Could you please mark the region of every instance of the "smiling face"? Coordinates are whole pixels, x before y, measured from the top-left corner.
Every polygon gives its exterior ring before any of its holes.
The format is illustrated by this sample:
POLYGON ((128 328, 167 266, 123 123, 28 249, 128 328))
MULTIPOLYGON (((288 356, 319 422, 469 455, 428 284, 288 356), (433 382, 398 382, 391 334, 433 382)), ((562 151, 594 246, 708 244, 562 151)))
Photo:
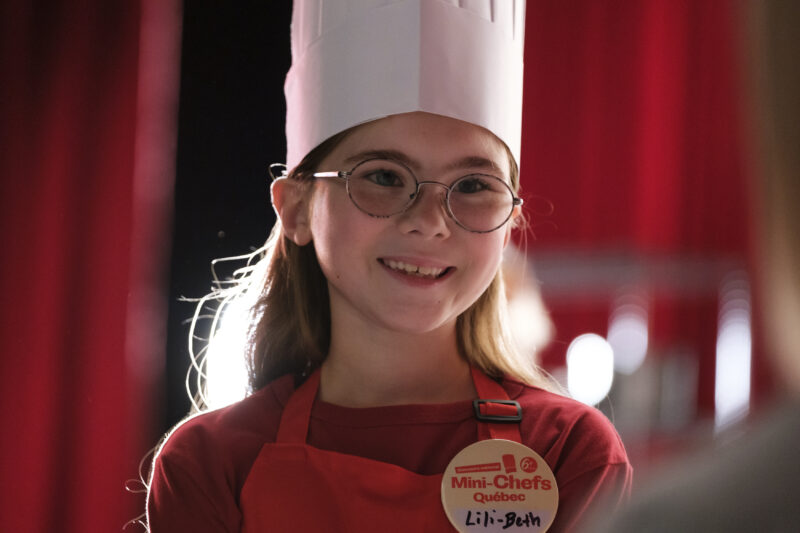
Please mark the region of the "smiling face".
MULTIPOLYGON (((454 328, 456 318, 480 296, 495 276, 509 232, 508 226, 486 234, 471 233, 458 226, 448 215, 444 203, 445 188, 431 185, 423 187, 417 200, 407 211, 387 218, 370 217, 350 202, 343 179, 317 179, 309 205, 308 237, 313 240, 320 266, 328 281, 333 329, 344 323, 347 327, 376 328, 411 333, 423 333, 441 328, 454 328)), ((388 117, 357 128, 321 162, 318 171, 348 170, 361 160, 384 153, 407 164, 421 181, 432 180, 448 185, 466 174, 477 173, 492 174, 509 181, 509 155, 504 145, 486 130, 467 123, 431 114, 417 112, 388 117)))

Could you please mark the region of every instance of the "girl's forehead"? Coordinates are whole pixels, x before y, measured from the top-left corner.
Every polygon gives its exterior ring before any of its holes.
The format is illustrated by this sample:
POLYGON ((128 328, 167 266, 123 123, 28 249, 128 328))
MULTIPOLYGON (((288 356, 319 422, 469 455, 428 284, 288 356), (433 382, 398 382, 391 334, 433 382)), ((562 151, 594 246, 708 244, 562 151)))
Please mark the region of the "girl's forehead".
POLYGON ((444 168, 456 166, 479 166, 507 176, 509 171, 508 152, 504 145, 494 134, 476 125, 447 117, 423 112, 415 112, 389 116, 358 126, 334 149, 327 160, 341 164, 359 159, 360 154, 384 153, 402 155, 405 163, 426 168, 444 168))

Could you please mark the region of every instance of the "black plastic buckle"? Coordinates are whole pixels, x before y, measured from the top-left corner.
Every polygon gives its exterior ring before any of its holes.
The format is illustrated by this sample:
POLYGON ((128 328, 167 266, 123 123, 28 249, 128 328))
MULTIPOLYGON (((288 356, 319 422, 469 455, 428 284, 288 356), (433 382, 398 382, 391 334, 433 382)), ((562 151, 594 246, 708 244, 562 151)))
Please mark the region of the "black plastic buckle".
POLYGON ((518 402, 509 400, 491 400, 477 399, 473 401, 473 405, 476 418, 481 421, 486 422, 513 423, 520 422, 522 419, 522 412, 520 404, 518 402), (480 404, 489 404, 487 403, 510 405, 516 406, 517 414, 515 415, 493 415, 483 414, 480 409, 480 404))

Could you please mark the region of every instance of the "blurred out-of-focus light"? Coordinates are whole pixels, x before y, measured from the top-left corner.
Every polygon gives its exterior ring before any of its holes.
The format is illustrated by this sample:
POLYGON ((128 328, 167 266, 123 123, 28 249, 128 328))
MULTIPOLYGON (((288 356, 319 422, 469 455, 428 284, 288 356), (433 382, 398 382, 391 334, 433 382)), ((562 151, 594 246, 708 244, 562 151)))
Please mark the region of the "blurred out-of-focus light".
POLYGON ((613 381, 614 361, 614 355, 611 345, 601 336, 594 334, 583 334, 574 339, 567 350, 567 387, 571 395, 577 400, 590 405, 596 405, 605 398, 610 390, 613 381))
POLYGON ((235 302, 224 308, 219 327, 209 343, 206 355, 206 384, 205 399, 207 406, 211 409, 216 409, 233 403, 244 398, 248 391, 248 381, 247 370, 244 355, 248 324, 247 314, 244 306, 235 302))
POLYGON ((527 353, 533 353, 545 345, 550 337, 551 324, 538 294, 531 290, 519 290, 514 293, 509 301, 509 318, 513 334, 520 348, 527 353))
POLYGON ((641 366, 645 359, 648 347, 648 312, 644 301, 631 297, 623 300, 611 314, 608 335, 608 341, 614 351, 614 367, 616 371, 629 376, 641 366))
POLYGON ((715 429, 720 430, 743 419, 748 414, 750 403, 751 362, 751 322, 749 285, 744 274, 738 273, 729 276, 723 281, 720 291, 720 305, 718 331, 716 347, 715 406, 715 429))

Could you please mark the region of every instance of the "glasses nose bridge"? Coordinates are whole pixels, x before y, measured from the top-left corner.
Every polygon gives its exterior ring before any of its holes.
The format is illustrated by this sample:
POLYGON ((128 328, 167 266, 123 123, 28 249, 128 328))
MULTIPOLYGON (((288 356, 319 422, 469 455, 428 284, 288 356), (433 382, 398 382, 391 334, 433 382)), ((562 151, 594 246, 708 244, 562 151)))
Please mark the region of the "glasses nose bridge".
POLYGON ((419 204, 421 193, 422 185, 436 185, 445 189, 445 194, 440 200, 440 207, 446 215, 451 218, 454 218, 449 205, 449 195, 452 187, 442 182, 431 180, 418 180, 415 175, 416 188, 415 192, 409 203, 405 207, 404 211, 408 211, 419 204))
POLYGON ((436 185, 441 187, 445 189, 445 196, 449 201, 449 194, 451 190, 451 186, 446 184, 442 182, 431 180, 416 181, 416 191, 417 191, 415 199, 419 196, 421 189, 423 185, 436 185))
POLYGON ((442 206, 450 217, 453 217, 449 205, 449 195, 453 187, 442 182, 431 180, 424 180, 420 181, 415 178, 416 184, 416 191, 412 200, 409 204, 406 209, 410 208, 412 205, 417 203, 421 194, 421 189, 423 185, 436 185, 445 189, 445 193, 443 199, 442 206))

